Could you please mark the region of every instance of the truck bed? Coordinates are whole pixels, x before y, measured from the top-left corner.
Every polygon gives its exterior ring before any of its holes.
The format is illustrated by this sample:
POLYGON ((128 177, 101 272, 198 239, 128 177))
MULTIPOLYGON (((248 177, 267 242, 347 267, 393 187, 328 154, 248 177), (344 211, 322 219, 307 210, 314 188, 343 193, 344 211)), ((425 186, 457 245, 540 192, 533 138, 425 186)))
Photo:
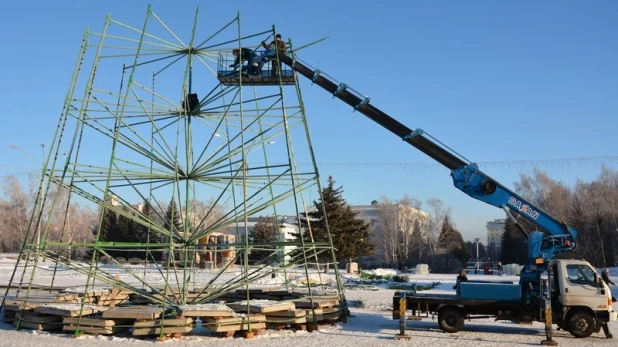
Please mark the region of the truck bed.
MULTIPOLYGON (((418 316, 423 313, 430 314, 436 314, 440 308, 447 306, 456 306, 462 308, 467 316, 474 315, 499 316, 506 314, 512 315, 522 311, 522 304, 520 300, 477 299, 464 298, 459 295, 453 294, 440 294, 422 293, 406 292, 406 303, 407 309, 412 311, 413 316, 418 316)), ((400 292, 396 292, 393 298, 393 319, 398 319, 400 292)))

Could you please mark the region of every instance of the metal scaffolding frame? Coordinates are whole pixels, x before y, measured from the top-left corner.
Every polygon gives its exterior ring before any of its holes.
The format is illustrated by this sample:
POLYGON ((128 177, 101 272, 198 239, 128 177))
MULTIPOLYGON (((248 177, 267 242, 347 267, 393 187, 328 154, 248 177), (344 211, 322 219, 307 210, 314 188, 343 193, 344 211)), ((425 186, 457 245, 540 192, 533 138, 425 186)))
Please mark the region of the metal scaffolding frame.
POLYGON ((319 266, 310 266, 324 261, 335 264, 336 290, 345 303, 330 234, 327 242, 314 242, 310 223, 301 225, 298 219, 296 239, 256 244, 250 241, 249 216, 272 215, 278 231, 279 216, 284 210, 297 217, 306 215, 306 190, 321 188, 298 81, 291 90, 282 83, 262 88, 259 83, 226 85, 217 80, 221 55, 237 47, 256 46, 266 37, 274 37, 275 27, 248 35, 242 35, 240 13, 228 23, 205 34, 198 28, 199 8, 186 41, 148 7, 143 25, 139 29, 117 21, 108 14, 101 32, 85 31, 75 67, 55 134, 44 164, 35 205, 21 253, 4 297, 29 299, 37 284, 37 271, 49 271, 50 282, 45 289, 65 288, 55 280, 60 271, 72 271, 84 278, 83 292, 104 286, 116 286, 130 291, 159 305, 162 311, 211 302, 233 290, 245 288, 262 279, 282 274, 287 287, 290 271, 305 277, 308 293, 312 298, 311 276, 320 276, 319 266), (77 242, 71 238, 68 226, 70 205, 75 202, 93 205, 99 215, 92 242, 77 242), (147 242, 105 242, 106 216, 110 213, 125 217, 147 232, 147 242), (142 265, 129 265, 112 255, 121 250, 142 254, 142 265), (166 202, 179 204, 172 211, 182 224, 166 223, 166 202), (249 261, 250 250, 270 251, 264 259, 249 261), (62 216, 62 230, 54 230, 50 216, 62 216), (227 237, 212 238, 231 228, 237 232, 236 239, 227 237), (86 259, 72 259, 71 252, 78 248, 88 255, 86 259), (54 260, 54 267, 44 268, 40 259, 54 260), (51 234, 61 232, 60 241, 52 241, 51 234), (146 213, 142 205, 131 204, 144 201, 149 205, 146 213), (110 262, 106 266, 100 262, 104 256, 110 262), (311 162, 306 168, 296 163, 311 162), (284 91, 294 96, 284 98, 284 91))

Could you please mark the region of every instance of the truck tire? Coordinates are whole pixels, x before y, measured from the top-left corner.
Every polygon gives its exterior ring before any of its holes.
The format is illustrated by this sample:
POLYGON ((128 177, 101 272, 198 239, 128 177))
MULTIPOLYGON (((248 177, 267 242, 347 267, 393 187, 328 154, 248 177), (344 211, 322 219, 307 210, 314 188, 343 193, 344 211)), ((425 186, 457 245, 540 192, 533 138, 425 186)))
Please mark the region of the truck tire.
POLYGON ((577 311, 570 316, 568 323, 568 330, 570 334, 577 338, 585 338, 590 336, 594 332, 595 328, 595 321, 592 316, 588 313, 584 311, 577 311))
POLYGON ((440 309, 438 313, 438 319, 440 328, 446 332, 451 333, 455 333, 461 330, 464 324, 464 318, 463 314, 461 310, 455 307, 445 307, 440 309))

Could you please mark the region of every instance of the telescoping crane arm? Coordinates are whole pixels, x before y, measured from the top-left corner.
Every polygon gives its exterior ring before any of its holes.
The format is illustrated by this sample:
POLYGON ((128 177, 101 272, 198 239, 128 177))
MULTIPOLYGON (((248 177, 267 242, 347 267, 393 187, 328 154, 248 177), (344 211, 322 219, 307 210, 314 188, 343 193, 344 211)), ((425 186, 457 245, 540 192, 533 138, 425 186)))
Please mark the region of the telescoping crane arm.
POLYGON ((407 127, 369 103, 369 98, 364 97, 343 83, 337 83, 331 78, 320 71, 312 69, 298 60, 286 55, 279 55, 281 62, 289 66, 298 73, 304 76, 358 111, 449 169, 455 186, 471 197, 505 210, 508 215, 512 217, 510 211, 517 214, 543 229, 548 235, 538 232, 528 234, 530 259, 537 259, 542 258, 544 262, 553 258, 554 254, 575 249, 577 231, 533 205, 520 196, 494 180, 479 169, 477 164, 469 162, 443 145, 435 141, 427 135, 421 129, 413 130, 407 127))

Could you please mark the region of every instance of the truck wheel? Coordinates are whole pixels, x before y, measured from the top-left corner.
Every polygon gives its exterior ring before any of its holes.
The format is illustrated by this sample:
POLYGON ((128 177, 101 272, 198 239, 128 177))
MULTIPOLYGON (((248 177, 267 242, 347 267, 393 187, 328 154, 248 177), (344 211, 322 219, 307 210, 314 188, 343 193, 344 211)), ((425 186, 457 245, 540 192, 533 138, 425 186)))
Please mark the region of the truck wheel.
POLYGON ((455 333, 461 330, 464 324, 464 318, 462 313, 460 309, 453 307, 446 307, 441 309, 438 313, 438 318, 439 324, 441 329, 449 333, 455 333))
POLYGON ((583 311, 579 311, 574 313, 569 319, 568 326, 570 334, 577 338, 585 338, 590 336, 594 332, 595 326, 595 322, 589 313, 583 311))

